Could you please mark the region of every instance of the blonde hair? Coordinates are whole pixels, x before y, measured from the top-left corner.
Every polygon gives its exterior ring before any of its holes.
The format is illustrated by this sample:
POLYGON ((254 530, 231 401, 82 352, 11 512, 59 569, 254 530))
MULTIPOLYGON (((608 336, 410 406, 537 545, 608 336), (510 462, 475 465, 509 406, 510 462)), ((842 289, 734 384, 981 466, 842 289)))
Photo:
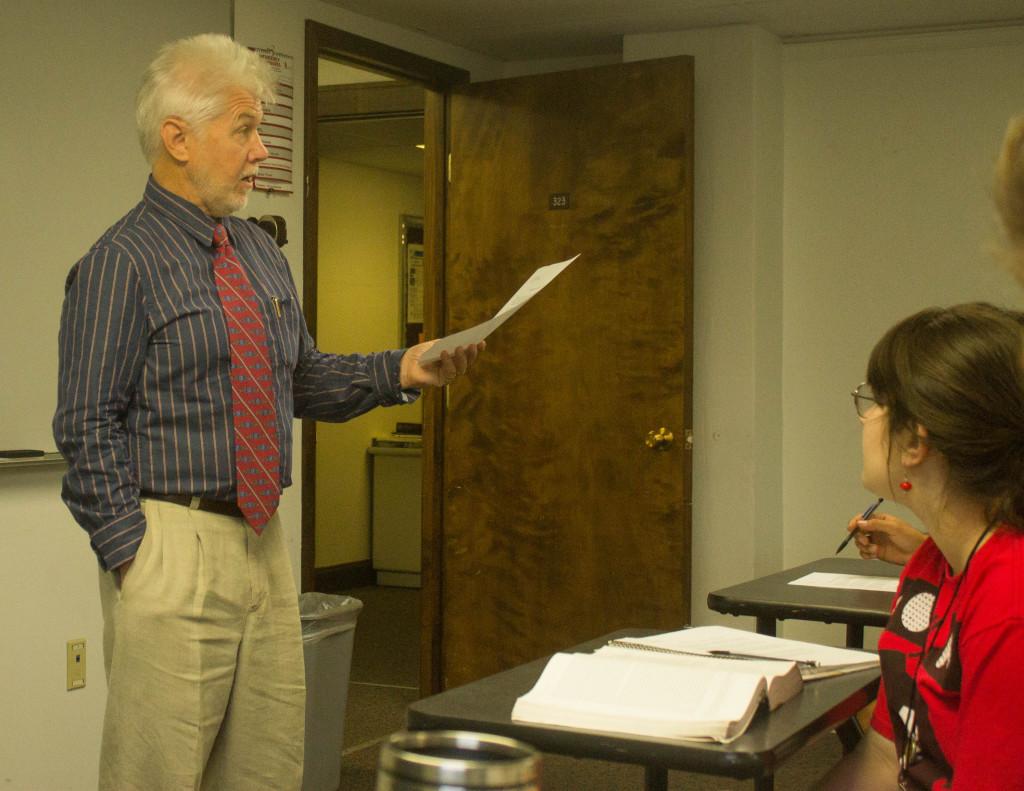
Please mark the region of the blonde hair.
POLYGON ((198 129, 224 111, 227 94, 234 89, 246 90, 265 104, 273 104, 275 79, 271 68, 254 52, 221 34, 203 34, 170 42, 163 46, 146 71, 136 99, 136 120, 138 136, 144 155, 151 164, 156 161, 162 149, 161 126, 167 117, 176 117, 198 129))
POLYGON ((1024 285, 1024 116, 1019 116, 1011 120, 1004 136, 1002 147, 996 166, 994 189, 994 199, 1006 237, 1007 244, 1006 257, 1017 279, 1024 285))

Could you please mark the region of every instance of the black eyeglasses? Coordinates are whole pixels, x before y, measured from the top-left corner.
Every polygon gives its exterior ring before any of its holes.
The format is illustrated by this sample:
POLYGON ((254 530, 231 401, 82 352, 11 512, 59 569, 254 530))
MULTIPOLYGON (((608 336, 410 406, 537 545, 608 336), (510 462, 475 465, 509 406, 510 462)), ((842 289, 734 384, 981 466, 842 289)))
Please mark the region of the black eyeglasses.
POLYGON ((873 406, 879 403, 872 390, 871 386, 865 382, 861 382, 851 393, 857 414, 861 418, 865 418, 873 406))

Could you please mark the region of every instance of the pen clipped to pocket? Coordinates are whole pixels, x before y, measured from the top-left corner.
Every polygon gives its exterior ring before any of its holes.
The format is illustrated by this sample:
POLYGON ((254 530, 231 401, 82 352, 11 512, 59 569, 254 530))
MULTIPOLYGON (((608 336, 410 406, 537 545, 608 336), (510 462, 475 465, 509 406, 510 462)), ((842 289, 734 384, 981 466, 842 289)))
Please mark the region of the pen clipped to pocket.
POLYGON ((294 319, 293 310, 293 304, 298 308, 298 303, 293 301, 292 295, 286 294, 282 296, 271 296, 270 301, 274 316, 279 319, 294 319))

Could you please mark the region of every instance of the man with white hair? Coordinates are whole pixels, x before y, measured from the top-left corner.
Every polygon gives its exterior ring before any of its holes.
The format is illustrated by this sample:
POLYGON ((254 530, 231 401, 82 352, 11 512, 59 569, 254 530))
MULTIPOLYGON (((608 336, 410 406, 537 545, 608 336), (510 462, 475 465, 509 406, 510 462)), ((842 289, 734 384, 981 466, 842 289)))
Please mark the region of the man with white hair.
POLYGON ((102 236, 68 275, 60 333, 60 376, 54 436, 69 465, 61 494, 99 557, 108 693, 100 762, 100 789, 194 789, 287 791, 301 787, 305 692, 297 597, 276 505, 283 489, 290 484, 293 416, 343 422, 378 406, 408 402, 422 387, 447 385, 473 362, 482 345, 462 348, 429 366, 418 361, 430 344, 366 355, 331 355, 317 351, 305 325, 287 262, 268 234, 233 214, 244 207, 260 162, 268 156, 257 130, 266 104, 273 101, 273 75, 258 56, 225 36, 209 34, 173 42, 162 49, 146 73, 137 101, 138 134, 152 170, 141 202, 102 236))

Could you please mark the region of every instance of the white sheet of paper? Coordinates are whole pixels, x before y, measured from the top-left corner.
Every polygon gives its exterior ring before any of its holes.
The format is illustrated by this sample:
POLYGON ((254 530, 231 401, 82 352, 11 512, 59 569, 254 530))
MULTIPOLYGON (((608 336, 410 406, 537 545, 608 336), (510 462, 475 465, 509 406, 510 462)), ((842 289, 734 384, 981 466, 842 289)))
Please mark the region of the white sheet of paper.
POLYGON ((579 257, 579 253, 568 260, 540 267, 530 276, 509 300, 492 318, 473 327, 452 334, 438 340, 420 359, 421 364, 428 364, 439 359, 442 351, 454 351, 457 347, 480 342, 509 318, 546 286, 559 274, 579 257))
POLYGON ((899 579, 895 577, 889 577, 845 574, 837 573, 812 572, 787 584, 815 587, 895 592, 898 586, 899 579))
POLYGON ((824 666, 845 664, 853 662, 878 660, 876 655, 858 650, 834 647, 762 635, 737 629, 715 625, 688 629, 640 638, 627 638, 632 642, 638 642, 678 650, 705 652, 714 649, 723 649, 734 652, 775 657, 789 661, 812 660, 824 666))

